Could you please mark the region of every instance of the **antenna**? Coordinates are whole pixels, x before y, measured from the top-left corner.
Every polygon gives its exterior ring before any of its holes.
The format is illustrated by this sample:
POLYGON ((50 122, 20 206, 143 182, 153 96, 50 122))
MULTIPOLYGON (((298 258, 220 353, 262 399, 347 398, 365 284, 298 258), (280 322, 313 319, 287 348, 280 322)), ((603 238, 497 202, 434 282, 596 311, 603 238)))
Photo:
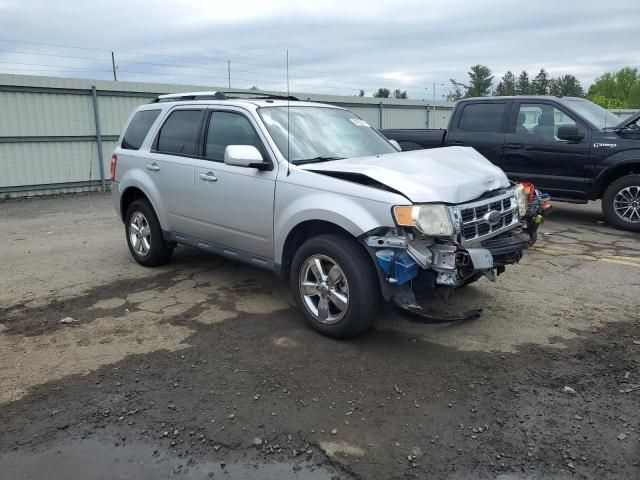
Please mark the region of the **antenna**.
POLYGON ((290 155, 290 140, 289 136, 290 126, 290 102, 289 79, 289 52, 287 48, 286 53, 286 68, 287 90, 287 178, 290 174, 290 162, 291 164, 290 155))
POLYGON ((611 99, 608 99, 607 103, 607 107, 605 111, 604 128, 605 131, 607 127, 607 118, 609 109, 611 105, 611 99))

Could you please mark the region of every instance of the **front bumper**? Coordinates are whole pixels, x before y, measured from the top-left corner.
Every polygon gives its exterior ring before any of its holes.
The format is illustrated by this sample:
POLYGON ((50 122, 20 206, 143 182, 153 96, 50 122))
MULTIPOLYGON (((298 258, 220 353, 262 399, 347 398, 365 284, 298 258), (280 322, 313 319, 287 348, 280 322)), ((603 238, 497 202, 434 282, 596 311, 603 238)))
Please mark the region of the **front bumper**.
POLYGON ((412 234, 399 235, 396 231, 390 231, 383 235, 370 235, 362 239, 377 266, 384 298, 388 300, 398 292, 409 287, 420 293, 440 287, 457 288, 480 276, 485 276, 491 280, 504 271, 506 265, 518 263, 531 242, 531 237, 525 228, 517 227, 472 245, 462 245, 451 242, 437 243, 432 239, 412 234))

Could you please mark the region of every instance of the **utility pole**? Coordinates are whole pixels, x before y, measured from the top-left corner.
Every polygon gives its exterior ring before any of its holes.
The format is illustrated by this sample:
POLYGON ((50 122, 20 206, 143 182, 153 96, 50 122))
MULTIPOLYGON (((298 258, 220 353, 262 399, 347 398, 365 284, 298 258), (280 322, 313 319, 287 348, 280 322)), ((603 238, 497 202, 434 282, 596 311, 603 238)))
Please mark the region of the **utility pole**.
POLYGON ((227 61, 228 67, 228 88, 231 88, 231 71, 230 60, 227 61))
POLYGON ((116 66, 114 53, 112 50, 111 52, 112 66, 114 81, 117 81, 116 66))

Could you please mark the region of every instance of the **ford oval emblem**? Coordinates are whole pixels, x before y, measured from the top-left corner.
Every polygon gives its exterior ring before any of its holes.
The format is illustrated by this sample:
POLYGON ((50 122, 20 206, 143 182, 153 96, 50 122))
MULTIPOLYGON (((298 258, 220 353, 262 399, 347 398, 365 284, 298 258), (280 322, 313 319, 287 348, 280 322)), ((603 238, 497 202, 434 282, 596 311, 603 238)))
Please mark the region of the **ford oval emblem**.
POLYGON ((493 226, 499 223, 501 219, 501 213, 495 210, 493 210, 488 212, 488 213, 484 215, 484 219, 489 225, 493 226))

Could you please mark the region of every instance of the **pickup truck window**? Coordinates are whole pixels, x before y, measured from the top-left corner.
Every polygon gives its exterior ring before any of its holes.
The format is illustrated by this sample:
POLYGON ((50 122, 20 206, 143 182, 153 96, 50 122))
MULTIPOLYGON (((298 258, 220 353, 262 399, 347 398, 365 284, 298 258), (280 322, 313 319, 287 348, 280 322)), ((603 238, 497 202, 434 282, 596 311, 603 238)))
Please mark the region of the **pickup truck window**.
POLYGON ((202 110, 178 110, 171 113, 163 125, 158 135, 156 151, 162 153, 185 155, 193 155, 196 150, 196 143, 202 115, 202 110))
POLYGON ((612 128, 622 122, 622 119, 613 113, 596 104, 584 99, 574 98, 564 98, 559 101, 568 108, 576 112, 597 128, 601 130, 608 128, 612 128))
POLYGON ((286 107, 260 107, 259 113, 282 155, 293 163, 308 161, 317 161, 396 153, 395 148, 383 137, 366 123, 347 110, 327 107, 296 106, 286 107), (291 126, 288 132, 288 118, 291 126))
POLYGON ((476 103, 464 105, 458 125, 459 130, 474 132, 490 132, 501 133, 505 132, 504 117, 507 103, 491 103, 476 103))
POLYGON ((247 118, 240 114, 231 112, 217 111, 212 113, 209 123, 205 143, 205 158, 217 161, 224 161, 225 150, 228 145, 250 145, 254 146, 265 156, 263 146, 257 134, 247 118))
POLYGON ((123 149, 134 150, 138 150, 146 137, 151 126, 162 110, 156 109, 158 110, 143 110, 136 113, 131 121, 124 134, 121 146, 123 149))
POLYGON ((576 126, 575 120, 562 111, 548 104, 521 104, 519 108, 515 133, 521 135, 535 135, 550 141, 565 142, 559 139, 556 136, 559 126, 566 125, 576 126))

